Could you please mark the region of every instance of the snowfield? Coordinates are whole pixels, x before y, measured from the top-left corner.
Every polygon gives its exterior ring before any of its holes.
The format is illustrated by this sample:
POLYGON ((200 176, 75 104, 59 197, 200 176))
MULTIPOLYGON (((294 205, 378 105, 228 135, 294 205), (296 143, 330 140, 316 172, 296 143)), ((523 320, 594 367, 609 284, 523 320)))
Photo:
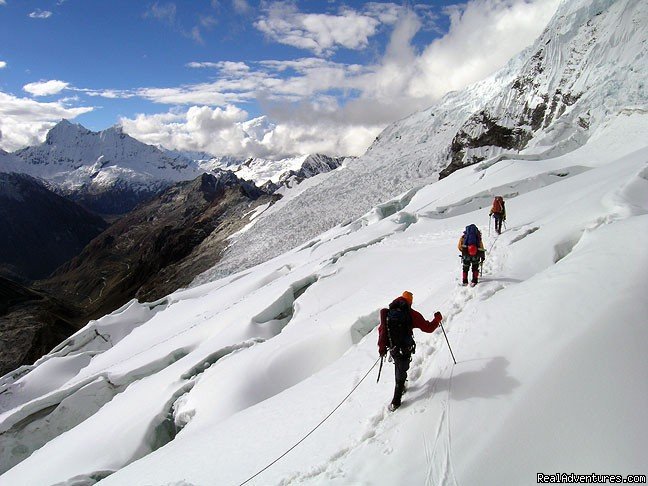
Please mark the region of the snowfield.
POLYGON ((0 385, 0 485, 151 485, 184 486, 258 484, 377 485, 407 484, 458 485, 536 484, 537 473, 647 474, 648 470, 648 356, 643 348, 648 340, 648 256, 643 242, 648 241, 648 115, 637 111, 621 114, 600 128, 582 148, 561 156, 533 161, 513 158, 486 161, 383 204, 349 224, 333 228, 300 247, 238 274, 174 293, 156 303, 133 302, 86 327, 36 363, 3 377, 0 385), (405 289, 414 292, 414 307, 429 318, 438 309, 458 363, 454 365, 441 330, 428 335, 415 330, 417 347, 402 408, 387 412, 394 384, 393 365, 386 362, 377 384, 377 312, 405 289), (474 288, 459 287, 460 265, 456 244, 464 227, 473 222, 481 228, 488 251, 481 282, 474 288), (497 238, 489 227, 488 208, 495 193, 507 199, 507 229, 497 238))

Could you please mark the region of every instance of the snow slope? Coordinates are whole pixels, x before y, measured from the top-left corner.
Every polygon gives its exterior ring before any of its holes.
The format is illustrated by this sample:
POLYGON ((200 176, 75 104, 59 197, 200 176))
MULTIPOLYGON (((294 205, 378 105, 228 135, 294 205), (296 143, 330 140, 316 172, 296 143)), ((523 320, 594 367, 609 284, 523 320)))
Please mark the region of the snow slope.
POLYGON ((646 114, 628 113, 600 126, 585 145, 569 153, 532 162, 514 158, 480 164, 382 204, 347 225, 335 227, 302 246, 248 270, 171 295, 157 303, 132 303, 90 324, 33 366, 21 369, 0 379, 0 462, 0 484, 202 485, 245 484, 386 484, 535 484, 537 472, 648 473, 648 422, 644 419, 648 396, 645 316, 648 311, 648 256, 639 242, 648 238, 648 120, 646 114), (458 364, 454 366, 442 333, 415 333, 417 344, 403 406, 395 414, 386 411, 393 386, 393 366, 387 362, 376 385, 378 310, 407 288, 414 293, 414 307, 427 316, 439 309, 458 364), (464 226, 475 221, 481 228, 489 251, 481 283, 473 289, 458 286, 460 267, 455 246, 464 226), (487 208, 493 193, 507 197, 508 229, 496 239, 489 231, 487 208))

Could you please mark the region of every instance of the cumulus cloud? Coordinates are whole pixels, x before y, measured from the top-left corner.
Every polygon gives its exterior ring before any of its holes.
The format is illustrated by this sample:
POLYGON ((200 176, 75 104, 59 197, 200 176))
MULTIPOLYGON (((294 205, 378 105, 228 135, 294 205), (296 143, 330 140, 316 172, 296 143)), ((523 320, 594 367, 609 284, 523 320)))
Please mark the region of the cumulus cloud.
POLYGON ((57 80, 50 80, 46 81, 41 81, 27 84, 23 86, 23 90, 35 96, 45 96, 57 94, 68 87, 69 83, 63 81, 57 80))
POLYGON ((36 10, 30 13, 29 16, 30 18, 39 19, 46 19, 53 15, 54 14, 50 11, 43 10, 39 9, 36 9, 36 10))
POLYGON ((311 14, 299 12, 296 5, 291 2, 281 1, 269 4, 266 8, 263 16, 253 24, 257 29, 276 42, 311 51, 319 55, 331 54, 339 47, 350 49, 361 49, 367 46, 370 37, 376 34, 380 21, 374 17, 347 8, 338 15, 324 14, 311 14))
POLYGON ((232 105, 228 105, 223 109, 204 106, 193 106, 183 113, 170 112, 165 114, 146 115, 141 114, 132 119, 122 118, 120 122, 124 130, 131 135, 147 143, 172 147, 182 150, 206 150, 215 153, 225 153, 243 155, 250 152, 254 153, 260 151, 250 146, 259 142, 255 139, 249 136, 244 127, 244 123, 248 116, 246 112, 232 105))
POLYGON ((6 67, 7 65, 8 64, 4 61, 0 61, 0 69, 2 69, 6 67))
POLYGON ((5 5, 6 5, 6 1, 4 0, 0 0, 0 6, 5 5))
POLYGON ((342 153, 349 154, 358 153, 366 148, 367 140, 375 136, 375 132, 370 128, 362 126, 353 126, 348 130, 342 131, 339 126, 331 120, 323 119, 319 122, 306 124, 301 123, 299 117, 276 124, 270 122, 265 116, 250 120, 247 113, 234 106, 228 105, 225 109, 204 107, 191 107, 185 113, 173 112, 163 114, 147 115, 141 114, 133 118, 122 118, 120 122, 125 132, 146 143, 186 150, 206 151, 215 154, 226 154, 242 157, 256 156, 268 158, 312 153, 342 153), (341 148, 342 152, 330 151, 333 146, 341 148))
POLYGON ((93 107, 68 107, 62 101, 47 103, 42 103, 31 99, 18 97, 0 92, 0 131, 3 135, 0 141, 0 147, 5 150, 10 151, 42 142, 48 130, 63 118, 73 119, 82 114, 93 110, 93 107))

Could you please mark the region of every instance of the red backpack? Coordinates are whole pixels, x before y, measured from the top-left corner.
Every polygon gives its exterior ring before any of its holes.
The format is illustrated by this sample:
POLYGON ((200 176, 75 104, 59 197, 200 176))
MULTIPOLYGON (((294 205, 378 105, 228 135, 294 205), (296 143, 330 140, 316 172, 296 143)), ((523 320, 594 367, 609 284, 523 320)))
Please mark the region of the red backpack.
POLYGON ((493 213, 502 213, 504 210, 504 201, 502 196, 496 196, 493 201, 493 203, 491 211, 493 213))

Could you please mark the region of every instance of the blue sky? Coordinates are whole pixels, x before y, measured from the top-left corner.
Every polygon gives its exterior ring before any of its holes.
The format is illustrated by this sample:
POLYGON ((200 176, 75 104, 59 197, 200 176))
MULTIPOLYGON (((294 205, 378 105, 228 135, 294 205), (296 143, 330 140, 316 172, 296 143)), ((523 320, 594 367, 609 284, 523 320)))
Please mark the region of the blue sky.
POLYGON ((450 1, 416 2, 197 0, 187 1, 71 0, 0 0, 0 148, 10 151, 42 141, 48 129, 64 117, 97 131, 119 123, 128 133, 145 142, 183 150, 205 150, 217 155, 278 157, 310 152, 359 155, 388 123, 430 105, 448 91, 461 88, 492 73, 536 38, 555 10, 558 0, 472 0, 463 4, 450 1))

